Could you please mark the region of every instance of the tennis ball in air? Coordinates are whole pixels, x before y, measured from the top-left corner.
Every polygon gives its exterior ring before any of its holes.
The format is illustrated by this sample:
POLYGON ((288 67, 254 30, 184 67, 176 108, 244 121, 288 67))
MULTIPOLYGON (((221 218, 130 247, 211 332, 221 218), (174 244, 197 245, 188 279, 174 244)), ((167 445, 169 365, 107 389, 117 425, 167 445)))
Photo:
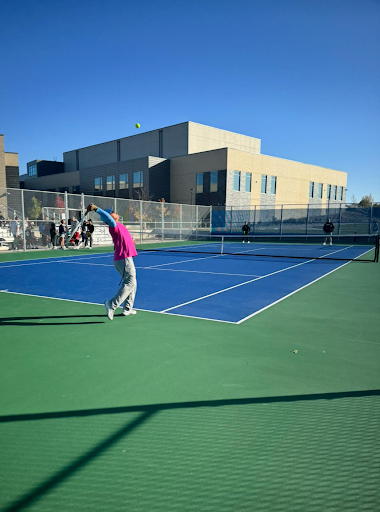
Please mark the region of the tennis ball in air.
POLYGON ((138 123, 136 123, 135 126, 136 128, 140 128, 140 124, 138 123))

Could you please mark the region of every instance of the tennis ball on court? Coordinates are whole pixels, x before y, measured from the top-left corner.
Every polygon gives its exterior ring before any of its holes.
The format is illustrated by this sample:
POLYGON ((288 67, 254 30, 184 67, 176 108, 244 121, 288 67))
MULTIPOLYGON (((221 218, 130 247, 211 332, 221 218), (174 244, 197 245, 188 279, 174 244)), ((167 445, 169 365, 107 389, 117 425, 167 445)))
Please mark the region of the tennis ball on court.
POLYGON ((138 123, 136 123, 135 126, 136 128, 140 128, 140 124, 138 123))

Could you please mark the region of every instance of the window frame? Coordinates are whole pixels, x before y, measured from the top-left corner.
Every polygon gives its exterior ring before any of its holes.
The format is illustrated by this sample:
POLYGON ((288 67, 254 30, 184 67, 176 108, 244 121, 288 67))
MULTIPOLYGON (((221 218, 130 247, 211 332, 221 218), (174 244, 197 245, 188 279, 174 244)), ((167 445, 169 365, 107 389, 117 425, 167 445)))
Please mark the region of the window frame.
POLYGON ((332 186, 328 184, 327 187, 326 199, 329 200, 331 200, 331 194, 332 186))
POLYGON ((119 175, 119 190, 124 190, 129 188, 129 182, 128 173, 124 173, 119 175), (121 183, 124 183, 124 187, 120 186, 121 183), (121 177, 124 177, 124 179, 121 179, 121 177))
POLYGON ((110 175, 106 177, 106 191, 110 191, 115 190, 115 183, 116 185, 115 175, 110 175), (109 188, 109 184, 111 185, 109 188), (110 181, 109 179, 110 177, 110 181))
POLYGON ((310 180, 309 185, 309 198, 314 198, 314 190, 315 182, 311 182, 310 180))
POLYGON ((271 195, 276 195, 277 187, 277 178, 276 176, 272 176, 271 179, 271 187, 270 191, 271 195), (273 189, 273 187, 274 188, 274 192, 273 189), (274 183, 274 187, 273 186, 274 183))
POLYGON ((252 173, 246 173, 245 180, 245 192, 250 193, 252 190, 252 173), (249 187, 246 186, 249 184, 249 187))
POLYGON ((267 192, 268 180, 268 176, 266 175, 261 175, 261 194, 266 194, 267 192), (264 187, 263 186, 264 183, 264 187), (264 190, 262 189, 264 188, 264 190))
POLYGON ((234 171, 233 189, 234 192, 240 192, 241 182, 241 172, 239 171, 234 171), (236 188, 236 184, 237 186, 239 188, 236 188))
POLYGON ((217 192, 218 190, 218 171, 214 171, 210 172, 210 192, 217 192), (214 182, 213 180, 214 177, 214 182), (216 177, 216 182, 215 180, 216 177))
POLYGON ((133 188, 143 188, 143 171, 134 171, 133 174, 133 188), (139 175, 139 181, 135 181, 136 175, 139 175))
POLYGON ((196 176, 196 193, 203 193, 204 181, 203 173, 197 173, 196 176))
POLYGON ((94 178, 94 188, 95 192, 99 192, 103 191, 103 181, 102 177, 96 177, 98 178, 94 178), (99 184, 97 186, 97 180, 99 180, 99 184))

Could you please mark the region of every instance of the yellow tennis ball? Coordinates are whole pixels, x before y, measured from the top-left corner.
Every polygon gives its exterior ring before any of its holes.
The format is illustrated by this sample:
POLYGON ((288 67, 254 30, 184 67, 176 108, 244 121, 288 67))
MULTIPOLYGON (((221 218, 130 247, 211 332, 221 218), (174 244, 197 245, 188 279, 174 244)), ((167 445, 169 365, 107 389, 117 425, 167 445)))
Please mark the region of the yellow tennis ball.
POLYGON ((136 123, 135 127, 138 128, 140 128, 140 124, 138 123, 136 123))

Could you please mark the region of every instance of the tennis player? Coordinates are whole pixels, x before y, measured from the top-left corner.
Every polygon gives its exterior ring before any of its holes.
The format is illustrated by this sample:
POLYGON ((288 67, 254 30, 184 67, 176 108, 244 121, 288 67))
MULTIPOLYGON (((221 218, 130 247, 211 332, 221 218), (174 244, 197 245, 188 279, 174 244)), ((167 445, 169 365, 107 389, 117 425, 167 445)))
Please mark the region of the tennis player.
POLYGON ((248 238, 248 236, 250 229, 250 228, 247 221, 246 221, 242 228, 243 236, 243 242, 244 244, 246 240, 247 243, 251 243, 250 242, 248 238))
POLYGON ((334 228, 334 226, 332 222, 331 222, 329 218, 328 221, 324 224, 323 229, 326 235, 323 245, 327 245, 326 244, 329 239, 329 244, 332 245, 332 235, 334 228))
POLYGON ((113 262, 116 269, 122 277, 121 285, 115 296, 111 299, 105 301, 106 312, 109 319, 113 320, 114 312, 124 301, 122 315, 126 316, 136 314, 136 310, 133 309, 137 285, 136 276, 136 272, 133 259, 137 254, 133 240, 128 230, 123 224, 119 223, 119 217, 115 212, 110 213, 97 207, 93 203, 87 207, 87 211, 94 211, 99 214, 101 220, 109 225, 109 231, 114 243, 114 258, 113 262))

